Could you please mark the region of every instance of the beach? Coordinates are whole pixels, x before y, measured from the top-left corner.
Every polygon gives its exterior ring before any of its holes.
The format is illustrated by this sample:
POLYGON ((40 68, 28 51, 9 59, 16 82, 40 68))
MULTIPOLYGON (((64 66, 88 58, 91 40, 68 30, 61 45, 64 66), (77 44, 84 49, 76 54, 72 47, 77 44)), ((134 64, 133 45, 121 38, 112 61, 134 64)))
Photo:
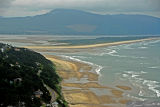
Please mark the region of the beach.
POLYGON ((51 49, 78 49, 93 48, 107 46, 112 46, 116 45, 127 44, 139 42, 145 41, 154 40, 160 39, 160 38, 148 38, 146 39, 132 40, 124 41, 114 42, 108 43, 104 43, 96 44, 86 45, 72 46, 68 45, 70 46, 27 46, 24 48, 37 49, 46 49, 44 48, 51 49))
MULTIPOLYGON (((151 38, 135 40, 121 41, 118 42, 104 43, 88 45, 62 45, 58 46, 48 45, 49 44, 45 41, 48 41, 48 39, 43 38, 44 41, 40 41, 36 41, 36 36, 32 41, 28 40, 29 41, 24 43, 22 47, 24 47, 33 50, 42 54, 49 60, 53 62, 56 66, 56 70, 59 75, 62 79, 62 83, 61 84, 62 88, 62 92, 66 101, 67 101, 70 107, 126 107, 126 103, 130 101, 140 101, 139 96, 134 97, 130 96, 126 96, 130 93, 135 91, 135 89, 128 84, 126 84, 126 80, 122 82, 121 81, 119 82, 120 78, 117 78, 117 84, 116 82, 111 85, 107 85, 106 82, 112 80, 110 81, 114 81, 114 77, 110 75, 113 74, 115 69, 118 73, 119 73, 130 76, 129 79, 133 77, 133 80, 135 74, 131 75, 132 72, 128 71, 128 74, 126 73, 125 68, 127 69, 131 69, 130 64, 131 65, 133 65, 133 67, 134 71, 137 66, 141 65, 141 61, 140 64, 137 63, 138 60, 143 59, 143 57, 133 56, 126 56, 117 54, 117 52, 114 48, 112 49, 107 48, 109 47, 123 45, 126 51, 128 48, 128 52, 132 52, 133 54, 132 48, 128 47, 125 47, 125 46, 129 46, 135 43, 139 43, 147 41, 147 42, 157 40, 159 40, 160 38, 151 38), (67 57, 66 58, 65 54, 71 54, 71 56, 78 55, 76 56, 81 55, 90 58, 87 56, 94 57, 96 62, 92 62, 93 60, 90 59, 88 62, 84 62, 87 60, 80 59, 79 61, 79 58, 75 60, 75 58, 69 56, 67 57), (100 71, 102 70, 101 66, 96 65, 97 60, 99 60, 100 64, 104 64, 104 66, 108 66, 104 69, 106 73, 102 78, 99 72, 100 71), (124 64, 126 61, 133 61, 135 60, 134 64, 135 64, 139 64, 135 66, 129 62, 128 62, 129 66, 125 66, 128 64, 123 65, 122 61, 124 60, 124 64), (125 61, 125 58, 131 58, 130 60, 126 59, 125 61), (25 45, 28 43, 32 43, 33 44, 25 45), (120 72, 120 68, 123 71, 125 72, 120 72), (39 45, 42 43, 41 42, 45 44, 43 45, 39 45), (121 58, 120 61, 116 59, 121 58), (107 50, 103 52, 104 48, 105 49, 107 50), (87 52, 85 54, 85 56, 83 52, 87 52), (103 78, 105 80, 99 80, 103 78), (102 85, 101 82, 105 82, 102 85), (78 53, 82 53, 83 54, 78 54, 78 53), (106 56, 102 56, 105 55, 106 53, 106 56), (114 66, 115 64, 115 67, 111 67, 114 66)), ((24 40, 17 40, 13 41, 13 43, 22 42, 22 44, 24 40)), ((139 48, 146 49, 148 48, 143 46, 139 48)), ((140 73, 138 72, 136 76, 141 74, 141 70, 140 73)), ((5 38, 4 43, 6 39, 5 38)), ((20 46, 19 43, 18 46, 20 46)), ((138 95, 137 92, 136 95, 138 95)), ((126 77, 121 77, 124 78, 126 77)))
POLYGON ((117 107, 117 103, 120 107, 126 106, 124 105, 130 100, 123 97, 123 91, 130 90, 131 92, 131 88, 126 86, 117 86, 117 88, 107 87, 109 86, 103 86, 99 84, 98 83, 98 77, 99 75, 95 73, 89 72, 91 70, 91 66, 90 66, 86 64, 74 61, 69 60, 69 61, 63 59, 59 57, 51 55, 45 55, 46 58, 52 61, 56 65, 57 71, 57 72, 63 80, 61 84, 62 85, 63 93, 64 96, 70 107, 117 107), (92 88, 100 90, 107 90, 111 93, 107 95, 98 95, 89 89, 92 88), (76 78, 79 83, 73 82, 75 81, 69 82, 64 81, 67 79, 71 79, 72 78, 76 78), (82 83, 81 84, 80 80, 85 78, 89 81, 82 83), (83 72, 79 72, 80 69, 83 69, 83 72))

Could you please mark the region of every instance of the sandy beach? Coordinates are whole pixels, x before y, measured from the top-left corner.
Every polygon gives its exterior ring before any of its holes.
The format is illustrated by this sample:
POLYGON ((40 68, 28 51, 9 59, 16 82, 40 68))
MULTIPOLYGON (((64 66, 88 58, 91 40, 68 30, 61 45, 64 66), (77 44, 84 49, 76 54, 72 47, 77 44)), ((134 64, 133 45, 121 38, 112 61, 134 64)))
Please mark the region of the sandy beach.
POLYGON ((145 39, 134 40, 122 41, 118 42, 104 43, 98 44, 86 45, 72 46, 68 45, 70 46, 27 46, 24 48, 37 49, 46 49, 44 48, 51 49, 78 49, 93 48, 97 47, 110 46, 119 45, 123 44, 127 44, 139 42, 151 40, 155 40, 160 39, 160 38, 149 38, 145 39))
POLYGON ((98 83, 98 76, 96 73, 90 72, 89 71, 91 70, 91 66, 90 66, 86 64, 74 61, 62 59, 63 58, 51 55, 45 55, 46 58, 50 60, 55 64, 57 68, 57 72, 63 79, 62 83, 61 83, 63 91, 63 94, 70 107, 118 107, 125 107, 125 104, 130 100, 123 97, 123 95, 124 91, 129 90, 131 90, 131 88, 126 86, 117 86, 117 88, 107 87, 109 86, 103 86, 98 83), (91 89, 90 91, 91 87, 93 89, 104 90, 102 89, 108 90, 110 94, 104 95, 98 95, 94 92, 91 89), (73 81, 71 82, 67 82, 64 80, 70 79, 72 78, 76 78, 77 80, 78 81, 84 78, 86 78, 88 81, 84 83, 81 82, 77 83, 73 81), (83 72, 79 72, 80 69, 83 69, 83 72))

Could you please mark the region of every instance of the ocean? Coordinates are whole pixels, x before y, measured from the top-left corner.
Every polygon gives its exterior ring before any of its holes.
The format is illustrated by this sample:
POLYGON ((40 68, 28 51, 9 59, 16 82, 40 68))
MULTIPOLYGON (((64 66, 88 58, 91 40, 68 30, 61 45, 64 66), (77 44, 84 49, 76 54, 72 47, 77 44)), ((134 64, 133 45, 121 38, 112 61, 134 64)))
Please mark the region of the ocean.
MULTIPOLYGON (((150 41, 146 41, 129 44, 124 44, 115 46, 103 47, 99 47, 81 51, 69 53, 61 53, 49 52, 51 53, 46 52, 46 53, 56 55, 67 58, 73 60, 79 61, 90 65, 94 68, 89 72, 94 72, 98 74, 99 76, 99 84, 116 88, 116 85, 128 86, 132 88, 132 90, 130 91, 126 91, 124 92, 124 96, 134 99, 143 100, 141 101, 148 100, 160 101, 160 40, 152 40, 150 41)), ((108 40, 107 38, 103 38, 97 39, 96 37, 92 37, 92 38, 88 36, 88 39, 84 39, 87 38, 83 36, 82 39, 77 39, 78 37, 72 38, 74 37, 59 37, 57 38, 61 40, 61 42, 65 42, 66 41, 76 45, 83 44, 102 43, 108 41, 108 42, 113 41, 127 40, 131 40, 133 38, 115 38, 108 40), (76 38, 76 42, 75 41, 76 38)), ((33 45, 33 43, 22 42, 6 41, 2 41, 0 42, 7 43, 17 46, 33 45)), ((51 45, 52 37, 50 38, 50 40, 45 39, 41 40, 40 43, 46 43, 51 45)), ((103 91, 99 91, 95 90, 100 94, 105 94, 108 92, 103 91)), ((11 36, 7 37, 11 39, 11 36)), ((55 41, 57 37, 54 37, 55 41)), ((25 41, 28 38, 24 38, 25 41)), ((36 40, 34 38, 32 42, 36 40)), ((15 38, 14 35, 13 38, 15 38)), ((142 38, 144 37, 139 37, 142 38)))
POLYGON ((92 51, 87 51, 71 53, 58 53, 59 56, 67 58, 85 63, 92 65, 94 69, 90 72, 95 72, 100 75, 99 76, 99 83, 105 86, 109 86, 114 87, 117 85, 128 86, 132 88, 132 91, 125 91, 124 96, 143 101, 146 100, 150 100, 159 101, 160 99, 160 40, 152 40, 150 41, 145 41, 136 43, 128 44, 124 44, 116 46, 94 48, 92 51))

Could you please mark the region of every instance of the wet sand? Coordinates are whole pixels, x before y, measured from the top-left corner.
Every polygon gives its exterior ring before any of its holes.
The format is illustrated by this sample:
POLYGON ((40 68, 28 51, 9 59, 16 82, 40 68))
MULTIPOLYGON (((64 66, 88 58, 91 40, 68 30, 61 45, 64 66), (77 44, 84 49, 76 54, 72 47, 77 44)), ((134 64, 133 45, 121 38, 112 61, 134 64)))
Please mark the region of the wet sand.
POLYGON ((121 86, 117 85, 116 87, 117 87, 124 90, 131 90, 131 88, 127 86, 121 86))
POLYGON ((90 65, 79 62, 74 61, 70 60, 63 59, 60 57, 55 56, 51 55, 44 55, 47 59, 51 60, 56 65, 57 71, 57 72, 63 79, 62 84, 61 82, 63 94, 65 98, 65 99, 69 104, 70 107, 125 107, 125 104, 130 100, 123 96, 123 92, 127 90, 131 90, 131 88, 126 86, 117 86, 117 88, 107 87, 109 86, 102 86, 102 85, 98 83, 98 76, 96 73, 90 72, 89 72, 92 68, 90 65), (102 95, 98 95, 91 90, 89 89, 92 88, 99 90, 100 89, 104 89, 108 90, 110 94, 102 95), (71 78, 76 78, 78 82, 78 83, 74 81, 67 82, 64 80, 67 80, 71 78), (83 83, 79 80, 86 78, 88 81, 83 83), (83 72, 80 72, 80 68, 82 70, 83 68, 83 72), (125 90, 123 91, 121 89, 125 90))
POLYGON ((123 44, 127 44, 139 42, 151 40, 155 40, 160 39, 160 38, 149 38, 145 39, 134 40, 122 41, 118 42, 104 43, 98 44, 86 45, 72 46, 68 45, 70 46, 27 46, 24 48, 37 49, 46 49, 44 48, 51 49, 78 49, 93 48, 97 47, 110 46, 119 45, 123 44))

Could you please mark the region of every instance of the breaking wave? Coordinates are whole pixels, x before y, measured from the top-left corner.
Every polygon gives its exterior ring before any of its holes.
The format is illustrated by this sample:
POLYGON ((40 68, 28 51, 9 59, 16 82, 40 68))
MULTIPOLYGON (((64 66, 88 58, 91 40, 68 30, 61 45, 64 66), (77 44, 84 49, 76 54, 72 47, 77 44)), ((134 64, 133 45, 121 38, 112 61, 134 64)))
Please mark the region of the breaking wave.
POLYGON ((89 62, 78 59, 71 56, 61 55, 60 54, 61 57, 75 61, 87 64, 91 66, 92 66, 92 71, 95 71, 100 77, 101 75, 101 73, 100 72, 103 67, 99 65, 89 62))
POLYGON ((143 71, 138 72, 134 71, 124 71, 122 75, 121 73, 123 79, 127 79, 132 85, 138 88, 139 88, 139 96, 148 97, 152 97, 156 98, 157 96, 159 99, 160 95, 160 90, 156 89, 160 87, 160 83, 156 81, 146 79, 139 77, 142 76, 144 74, 148 73, 143 71))

